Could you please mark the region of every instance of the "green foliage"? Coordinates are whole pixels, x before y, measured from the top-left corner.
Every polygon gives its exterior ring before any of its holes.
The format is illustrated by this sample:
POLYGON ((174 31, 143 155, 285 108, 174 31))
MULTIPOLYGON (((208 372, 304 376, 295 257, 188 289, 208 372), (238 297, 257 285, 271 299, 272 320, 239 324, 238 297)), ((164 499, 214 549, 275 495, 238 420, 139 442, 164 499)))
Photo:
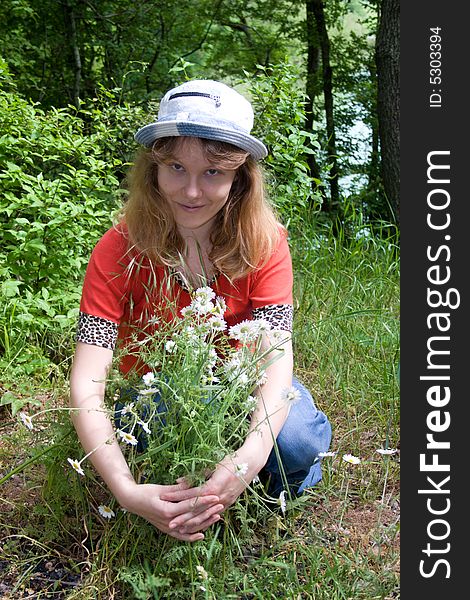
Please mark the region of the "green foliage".
POLYGON ((181 58, 189 58, 194 64, 191 76, 221 78, 240 74, 241 65, 254 73, 257 63, 265 64, 281 59, 291 42, 293 30, 298 27, 300 7, 293 7, 291 2, 267 0, 252 2, 217 0, 187 0, 131 3, 120 0, 91 1, 65 0, 59 3, 54 0, 4 0, 0 7, 0 46, 7 57, 22 94, 47 106, 62 107, 76 102, 75 93, 88 102, 102 83, 109 89, 119 84, 129 101, 139 102, 157 97, 174 83, 172 68, 181 58))
POLYGON ((259 136, 265 143, 270 151, 265 161, 268 173, 268 183, 272 200, 285 222, 300 221, 312 207, 317 207, 320 200, 318 193, 313 191, 314 185, 322 185, 319 181, 314 182, 310 176, 306 156, 315 152, 319 147, 316 135, 303 129, 305 118, 305 95, 298 85, 300 75, 298 68, 285 62, 265 68, 258 65, 259 73, 251 77, 245 72, 249 82, 256 119, 254 134, 259 136))
MULTIPOLYGON (((0 252, 0 296, 2 307, 0 318, 0 352, 3 356, 2 365, 14 362, 17 366, 19 347, 23 357, 28 354, 24 347, 42 341, 43 347, 52 343, 51 339, 66 331, 68 336, 77 314, 82 277, 91 251, 98 239, 111 224, 112 215, 118 207, 119 179, 132 151, 132 135, 140 117, 140 110, 119 104, 117 92, 103 90, 99 97, 79 111, 72 107, 46 111, 22 98, 14 89, 14 85, 4 63, 2 63, 0 97, 0 252)), ((56 357, 59 348, 51 348, 47 353, 56 357)))
MULTIPOLYGON (((183 0, 160 3, 130 3, 123 0, 90 1, 70 0, 5 0, 0 7, 0 46, 10 65, 21 96, 40 103, 41 107, 64 107, 73 104, 83 110, 82 100, 88 106, 104 89, 120 88, 119 96, 132 104, 149 106, 176 82, 180 62, 190 65, 186 73, 189 78, 212 78, 230 81, 239 78, 243 69, 254 77, 271 73, 271 65, 281 63, 287 55, 289 61, 300 66, 297 73, 284 88, 284 92, 304 104, 301 92, 309 75, 317 78, 319 86, 306 107, 314 116, 314 138, 303 144, 297 133, 284 133, 298 137, 285 147, 284 142, 279 144, 279 150, 287 150, 286 161, 295 171, 303 168, 296 165, 299 148, 304 144, 308 152, 314 149, 321 180, 327 179, 331 165, 326 153, 327 143, 323 96, 321 92, 321 59, 318 53, 318 66, 306 65, 306 43, 315 44, 315 35, 308 41, 305 17, 305 3, 273 0, 254 2, 218 0, 183 0)), ((371 2, 332 0, 324 6, 330 39, 335 105, 335 132, 342 196, 350 197, 374 218, 390 218, 391 213, 380 184, 380 154, 376 108, 376 77, 374 55, 377 3, 371 2), (352 128, 359 123, 364 125, 358 130, 352 128)), ((305 200, 308 194, 301 186, 285 184, 284 197, 296 197, 296 203, 316 204, 319 196, 305 200)), ((280 108, 279 116, 292 117, 293 127, 303 128, 295 113, 280 108)), ((282 102, 282 94, 275 93, 270 108, 276 112, 276 101, 282 102)), ((265 131, 273 136, 268 119, 265 131)), ((301 175, 296 171, 295 177, 300 184, 301 175)))
POLYGON ((40 406, 40 402, 29 397, 19 397, 11 391, 6 391, 0 399, 0 407, 9 407, 11 414, 13 417, 21 410, 27 405, 40 406))

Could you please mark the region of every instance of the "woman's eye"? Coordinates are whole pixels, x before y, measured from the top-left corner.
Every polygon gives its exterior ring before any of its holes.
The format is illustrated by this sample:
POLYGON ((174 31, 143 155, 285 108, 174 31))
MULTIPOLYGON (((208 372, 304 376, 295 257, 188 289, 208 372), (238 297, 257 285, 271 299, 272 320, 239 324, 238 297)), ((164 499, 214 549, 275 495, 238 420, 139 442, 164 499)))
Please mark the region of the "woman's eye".
POLYGON ((181 164, 177 163, 173 163, 170 165, 172 169, 179 172, 180 171, 184 170, 184 168, 181 164))
POLYGON ((213 176, 218 174, 221 172, 217 169, 208 169, 207 172, 208 175, 213 176))

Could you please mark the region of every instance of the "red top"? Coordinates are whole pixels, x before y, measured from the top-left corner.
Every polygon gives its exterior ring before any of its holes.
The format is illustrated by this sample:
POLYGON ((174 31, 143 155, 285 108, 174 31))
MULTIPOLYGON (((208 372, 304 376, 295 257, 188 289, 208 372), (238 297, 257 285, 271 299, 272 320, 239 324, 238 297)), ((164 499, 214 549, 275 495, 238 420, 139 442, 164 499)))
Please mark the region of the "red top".
MULTIPOLYGON (((178 312, 191 302, 190 295, 163 266, 155 266, 144 256, 128 250, 128 241, 126 229, 119 225, 108 230, 94 248, 86 271, 80 307, 81 313, 104 319, 118 325, 118 341, 127 340, 133 326, 143 328, 156 313, 161 318, 162 299, 166 299, 175 302, 178 312)), ((282 234, 273 254, 263 267, 232 283, 221 273, 210 285, 216 294, 223 297, 227 305, 225 319, 229 328, 245 319, 253 319, 253 310, 269 307, 277 308, 281 305, 292 306, 292 264, 286 235, 282 234)), ((131 356, 126 356, 121 367, 126 374, 136 360, 131 356)))

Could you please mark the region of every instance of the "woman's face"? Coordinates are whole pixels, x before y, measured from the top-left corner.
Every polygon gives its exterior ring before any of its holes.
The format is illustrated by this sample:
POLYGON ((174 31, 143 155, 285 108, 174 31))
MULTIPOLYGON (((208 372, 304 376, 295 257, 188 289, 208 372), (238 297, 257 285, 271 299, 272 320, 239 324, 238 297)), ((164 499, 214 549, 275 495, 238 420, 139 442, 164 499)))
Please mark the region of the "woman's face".
POLYGON ((219 169, 205 157, 201 144, 196 138, 186 138, 177 148, 170 159, 158 165, 158 180, 159 190, 169 204, 178 227, 181 233, 198 230, 209 235, 216 216, 226 203, 236 174, 236 170, 219 169))

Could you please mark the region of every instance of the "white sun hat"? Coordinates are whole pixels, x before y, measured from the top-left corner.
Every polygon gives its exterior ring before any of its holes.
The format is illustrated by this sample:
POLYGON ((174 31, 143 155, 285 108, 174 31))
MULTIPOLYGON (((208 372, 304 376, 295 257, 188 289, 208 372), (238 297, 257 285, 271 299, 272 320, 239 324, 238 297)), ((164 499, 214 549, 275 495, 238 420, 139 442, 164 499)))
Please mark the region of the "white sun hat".
POLYGON ((157 120, 141 128, 135 135, 136 141, 150 148, 156 139, 164 137, 185 136, 216 140, 232 144, 248 152, 257 160, 264 158, 268 153, 265 144, 250 134, 254 119, 252 106, 246 98, 232 88, 220 82, 209 80, 191 80, 168 91, 161 100, 157 120))

